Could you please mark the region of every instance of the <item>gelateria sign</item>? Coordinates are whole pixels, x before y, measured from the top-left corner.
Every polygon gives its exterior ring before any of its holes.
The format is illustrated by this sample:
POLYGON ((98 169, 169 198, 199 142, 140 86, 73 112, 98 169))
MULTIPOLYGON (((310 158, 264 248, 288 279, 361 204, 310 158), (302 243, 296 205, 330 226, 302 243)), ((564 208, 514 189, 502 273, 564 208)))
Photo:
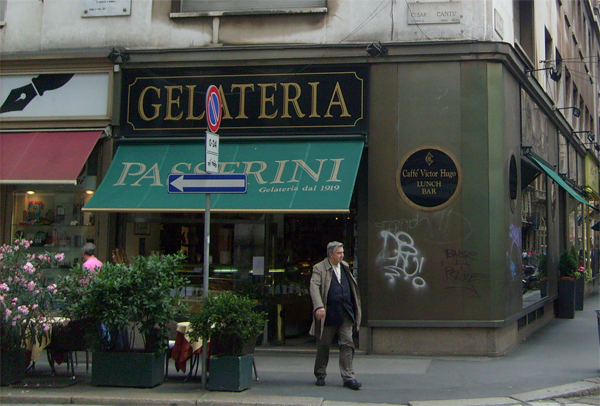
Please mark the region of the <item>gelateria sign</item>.
POLYGON ((368 88, 368 69, 364 66, 345 66, 341 67, 319 66, 308 68, 303 66, 282 68, 251 68, 185 69, 123 70, 121 136, 201 136, 206 128, 205 107, 205 94, 210 84, 216 86, 220 92, 223 105, 222 120, 219 135, 304 134, 364 134, 368 132, 366 112, 368 88))
POLYGON ((412 207, 421 210, 430 211, 443 209, 454 201, 459 193, 462 177, 460 167, 450 152, 445 151, 438 147, 430 146, 424 146, 410 152, 405 156, 398 168, 396 176, 396 180, 398 191, 405 202, 412 207))

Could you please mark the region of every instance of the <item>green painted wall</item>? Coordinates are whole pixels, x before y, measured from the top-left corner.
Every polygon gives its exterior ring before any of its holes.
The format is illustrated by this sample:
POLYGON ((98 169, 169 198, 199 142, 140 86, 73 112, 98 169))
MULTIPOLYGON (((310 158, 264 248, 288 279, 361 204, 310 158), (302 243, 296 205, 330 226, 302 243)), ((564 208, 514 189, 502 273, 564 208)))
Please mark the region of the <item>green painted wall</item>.
MULTIPOLYGON (((508 189, 508 172, 510 152, 519 157, 519 85, 506 73, 501 64, 483 61, 388 64, 373 65, 371 69, 371 128, 368 151, 369 183, 367 302, 370 322, 394 324, 399 321, 484 321, 501 320, 520 310, 520 279, 516 282, 510 266, 511 224, 519 224, 520 214, 511 210, 508 189), (460 167, 462 185, 458 198, 442 210, 426 211, 409 206, 401 197, 396 185, 396 172, 409 152, 423 146, 431 146, 442 150, 453 156, 460 167)), ((520 249, 515 248, 516 259, 520 257, 520 249)))

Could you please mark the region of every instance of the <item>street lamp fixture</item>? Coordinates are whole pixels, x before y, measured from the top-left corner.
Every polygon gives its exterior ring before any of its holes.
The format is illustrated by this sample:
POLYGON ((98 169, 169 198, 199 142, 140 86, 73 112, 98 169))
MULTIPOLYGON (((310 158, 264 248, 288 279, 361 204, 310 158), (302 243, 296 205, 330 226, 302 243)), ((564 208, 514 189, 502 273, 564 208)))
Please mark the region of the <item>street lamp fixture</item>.
POLYGON ((581 113, 581 110, 577 107, 564 107, 560 108, 554 107, 553 110, 561 110, 570 109, 574 110, 572 112, 573 116, 578 117, 580 117, 581 113))

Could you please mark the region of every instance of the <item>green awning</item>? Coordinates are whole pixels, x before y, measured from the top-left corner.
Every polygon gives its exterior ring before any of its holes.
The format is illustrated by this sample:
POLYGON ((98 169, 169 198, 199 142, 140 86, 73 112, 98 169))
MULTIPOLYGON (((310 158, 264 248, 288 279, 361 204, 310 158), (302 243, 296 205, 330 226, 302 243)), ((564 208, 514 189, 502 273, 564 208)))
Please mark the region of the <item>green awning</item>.
POLYGON ((553 169, 531 154, 528 155, 529 160, 530 158, 541 169, 545 172, 557 183, 564 189, 574 198, 580 202, 587 205, 595 210, 599 210, 591 204, 562 179, 560 175, 553 170, 553 169))
MULTIPOLYGON (((219 153, 219 173, 246 173, 248 179, 247 194, 211 194, 211 210, 227 212, 348 212, 364 143, 362 139, 329 140, 325 141, 283 141, 227 143, 222 138, 219 153)), ((120 146, 107 173, 98 189, 82 210, 92 211, 119 211, 124 212, 147 211, 165 212, 204 211, 205 200, 202 195, 191 193, 168 194, 168 176, 172 173, 204 173, 204 140, 194 143, 148 144, 125 144, 120 146)))

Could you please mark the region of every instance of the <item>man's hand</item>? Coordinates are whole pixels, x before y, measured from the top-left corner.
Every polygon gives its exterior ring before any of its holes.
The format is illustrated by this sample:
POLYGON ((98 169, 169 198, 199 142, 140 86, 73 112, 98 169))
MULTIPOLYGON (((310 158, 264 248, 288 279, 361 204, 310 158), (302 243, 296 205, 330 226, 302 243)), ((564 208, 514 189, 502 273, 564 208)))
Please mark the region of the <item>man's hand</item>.
POLYGON ((315 311, 315 317, 319 320, 323 319, 325 316, 325 308, 319 308, 319 309, 315 311))

